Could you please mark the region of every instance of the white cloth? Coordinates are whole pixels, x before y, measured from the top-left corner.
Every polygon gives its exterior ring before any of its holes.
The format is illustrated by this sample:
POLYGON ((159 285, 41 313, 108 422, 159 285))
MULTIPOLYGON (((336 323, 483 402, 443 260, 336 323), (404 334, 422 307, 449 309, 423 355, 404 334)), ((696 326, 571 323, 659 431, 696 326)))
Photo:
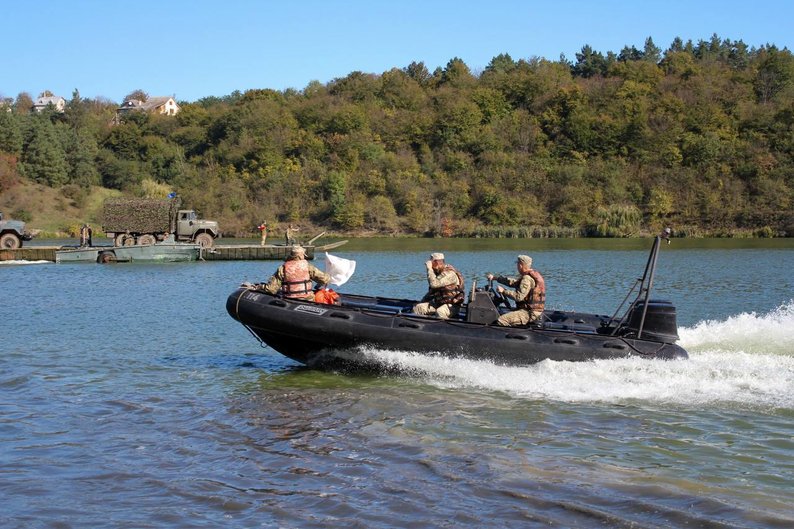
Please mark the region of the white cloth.
POLYGON ((325 271, 331 278, 330 283, 335 285, 340 286, 347 282, 354 273, 356 266, 356 261, 346 259, 331 255, 326 252, 325 255, 325 271))

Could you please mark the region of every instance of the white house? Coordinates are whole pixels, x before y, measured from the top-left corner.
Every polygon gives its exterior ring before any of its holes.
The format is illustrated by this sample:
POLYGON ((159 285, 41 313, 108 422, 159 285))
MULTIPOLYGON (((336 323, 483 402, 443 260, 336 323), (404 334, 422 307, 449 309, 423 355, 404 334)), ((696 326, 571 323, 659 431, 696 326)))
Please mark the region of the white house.
POLYGON ((172 97, 149 97, 146 101, 142 101, 133 99, 124 102, 117 110, 117 114, 120 115, 130 111, 145 111, 147 112, 173 116, 179 112, 180 108, 172 97))
POLYGON ((49 106, 47 105, 52 105, 56 111, 61 113, 64 112, 66 101, 63 97, 57 96, 45 96, 37 98, 32 107, 36 112, 41 112, 49 106))

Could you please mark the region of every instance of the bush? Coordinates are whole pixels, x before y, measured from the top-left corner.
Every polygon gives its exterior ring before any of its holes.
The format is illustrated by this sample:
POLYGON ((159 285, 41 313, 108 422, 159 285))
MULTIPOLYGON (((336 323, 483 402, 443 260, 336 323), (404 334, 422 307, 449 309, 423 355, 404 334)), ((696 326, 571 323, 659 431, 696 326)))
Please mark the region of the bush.
POLYGON ((11 212, 11 219, 22 221, 26 223, 32 221, 32 215, 26 210, 22 209, 18 209, 11 212))
POLYGON ((635 236, 639 233, 642 215, 638 208, 632 205, 611 205, 607 207, 599 207, 596 212, 594 222, 587 225, 585 229, 586 235, 598 237, 628 237, 635 236))

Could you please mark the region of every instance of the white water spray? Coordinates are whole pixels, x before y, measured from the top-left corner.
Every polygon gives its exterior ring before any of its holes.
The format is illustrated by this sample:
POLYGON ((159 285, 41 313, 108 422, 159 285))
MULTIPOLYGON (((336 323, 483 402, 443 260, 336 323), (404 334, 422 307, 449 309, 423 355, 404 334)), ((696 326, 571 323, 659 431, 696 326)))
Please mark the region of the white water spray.
POLYGON ((52 264, 52 261, 42 260, 8 260, 4 261, 0 261, 0 265, 19 265, 40 264, 52 264))
POLYGON ((794 299, 765 315, 758 315, 753 312, 732 316, 723 321, 710 320, 701 322, 690 328, 679 328, 680 345, 691 353, 705 351, 742 352, 750 354, 774 354, 794 356, 794 299))
POLYGON ((670 361, 632 358, 583 362, 562 362, 546 361, 527 367, 503 367, 489 362, 422 355, 418 353, 369 349, 364 352, 383 364, 417 374, 433 385, 456 388, 477 388, 490 391, 502 391, 521 398, 548 399, 569 402, 621 402, 637 400, 667 405, 714 405, 762 408, 794 408, 794 300, 765 315, 741 314, 722 321, 706 321, 689 328, 680 328, 681 345, 690 352, 690 360, 670 361))

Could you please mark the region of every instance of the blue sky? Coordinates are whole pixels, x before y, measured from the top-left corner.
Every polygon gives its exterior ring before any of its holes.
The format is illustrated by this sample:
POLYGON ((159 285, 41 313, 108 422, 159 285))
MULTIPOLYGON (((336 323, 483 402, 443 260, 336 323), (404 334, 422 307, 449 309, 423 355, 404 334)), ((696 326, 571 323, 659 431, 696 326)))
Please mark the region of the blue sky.
POLYGON ((314 79, 324 83, 357 70, 379 74, 394 67, 402 68, 414 61, 423 61, 430 71, 458 56, 474 71, 482 70, 495 55, 508 52, 514 59, 535 57, 558 59, 561 53, 572 60, 585 43, 604 53, 630 45, 641 48, 649 35, 664 50, 677 35, 684 40, 707 40, 714 34, 756 46, 768 43, 794 50, 794 1, 674 0, 656 1, 578 0, 534 1, 369 0, 281 2, 244 0, 207 1, 203 0, 86 0, 25 2, 21 0, 0 0, 0 96, 13 97, 24 91, 35 97, 45 89, 68 98, 76 87, 83 97, 103 97, 119 102, 136 88, 153 95, 175 95, 178 100, 194 101, 206 96, 221 96, 254 88, 301 89, 314 79))

